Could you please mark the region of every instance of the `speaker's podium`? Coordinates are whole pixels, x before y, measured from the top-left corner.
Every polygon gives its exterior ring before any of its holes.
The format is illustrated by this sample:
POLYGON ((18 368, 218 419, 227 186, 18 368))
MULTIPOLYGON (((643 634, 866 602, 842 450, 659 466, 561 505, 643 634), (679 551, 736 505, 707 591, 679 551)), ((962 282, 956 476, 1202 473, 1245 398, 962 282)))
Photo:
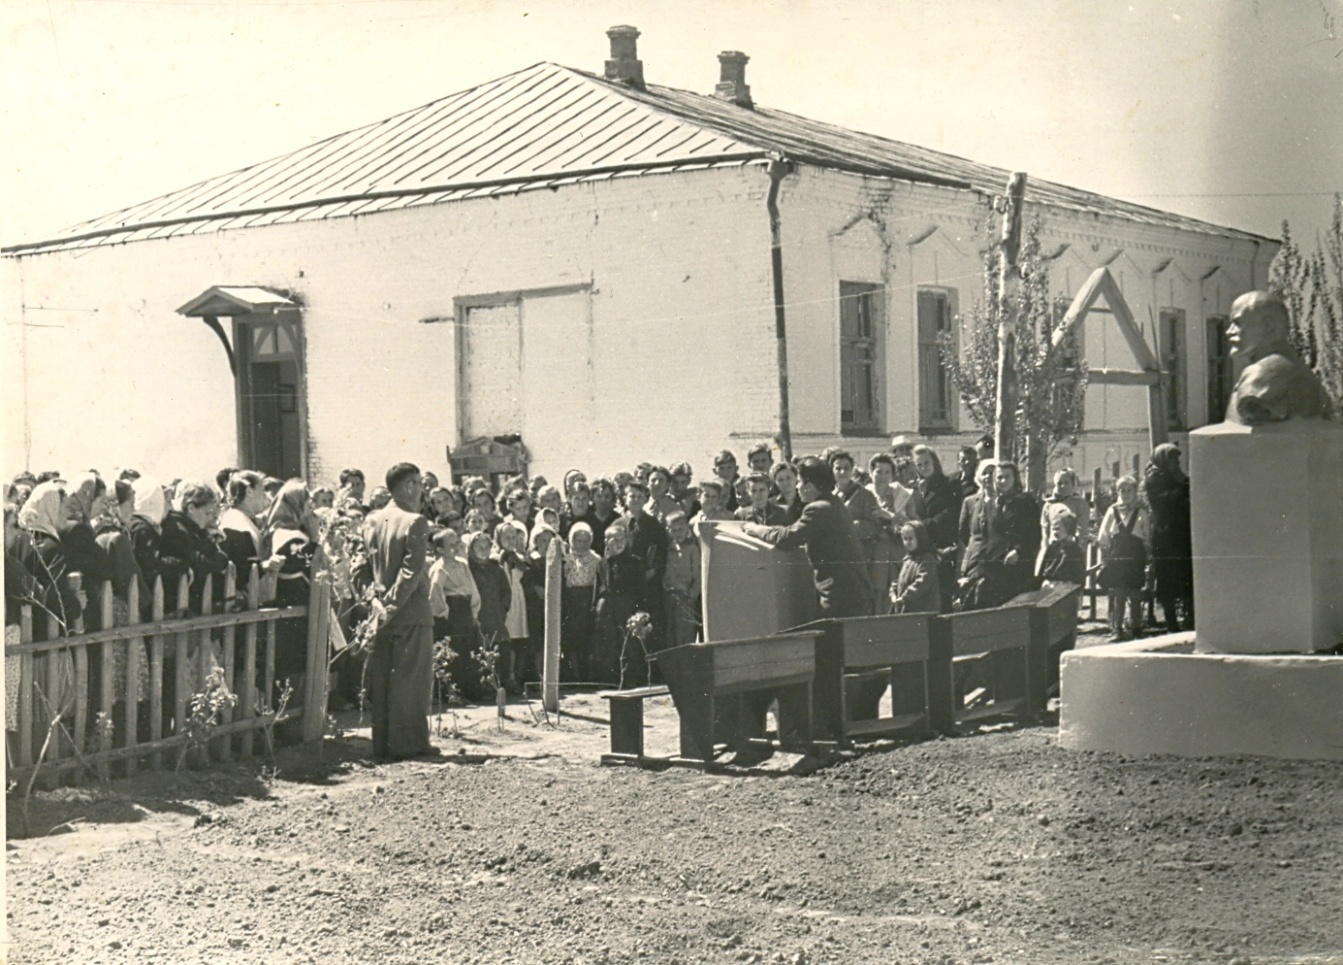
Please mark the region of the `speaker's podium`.
POLYGON ((702 555, 702 594, 705 641, 661 651, 655 657, 680 717, 680 762, 708 767, 721 745, 740 751, 748 743, 765 737, 764 719, 767 706, 778 699, 779 746, 809 748, 812 739, 811 690, 815 672, 815 632, 779 633, 812 620, 817 615, 811 566, 801 550, 780 550, 744 534, 740 522, 706 522, 699 526, 702 555))

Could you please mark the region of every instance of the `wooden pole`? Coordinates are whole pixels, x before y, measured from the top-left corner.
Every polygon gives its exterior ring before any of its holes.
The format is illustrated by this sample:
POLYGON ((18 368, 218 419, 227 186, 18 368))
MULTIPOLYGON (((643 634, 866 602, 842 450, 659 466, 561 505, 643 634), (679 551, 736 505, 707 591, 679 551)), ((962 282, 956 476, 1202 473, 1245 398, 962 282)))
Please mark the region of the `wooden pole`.
POLYGON ((792 458, 788 357, 787 350, 781 225, 777 201, 781 180, 792 171, 792 165, 782 157, 774 157, 769 161, 768 170, 770 185, 766 201, 771 233, 771 261, 776 330, 776 345, 779 400, 779 440, 782 461, 789 462, 792 458))
POLYGON ((561 647, 561 595, 563 579, 563 560, 560 541, 558 537, 552 539, 547 550, 545 575, 543 689, 542 693, 543 705, 547 713, 558 713, 559 682, 561 647))
POLYGON ((999 280, 998 375, 995 414, 995 442, 996 458, 1000 460, 1014 460, 1017 447, 1015 418, 1019 395, 1018 378, 1015 366, 1015 328, 1012 307, 1012 297, 1021 282, 1017 264, 1021 238, 1021 214, 1027 177, 1024 172, 1015 172, 1009 177, 999 244, 999 280))

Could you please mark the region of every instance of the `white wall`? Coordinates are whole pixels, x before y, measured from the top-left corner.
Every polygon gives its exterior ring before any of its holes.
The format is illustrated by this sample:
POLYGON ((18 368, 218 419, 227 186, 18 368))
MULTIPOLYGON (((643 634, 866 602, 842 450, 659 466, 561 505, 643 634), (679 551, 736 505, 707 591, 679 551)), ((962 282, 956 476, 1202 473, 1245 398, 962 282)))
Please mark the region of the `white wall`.
MULTIPOLYGON (((778 417, 765 173, 759 167, 628 178, 367 216, 238 230, 8 260, 17 276, 4 298, 11 366, 28 386, 28 402, 8 388, 5 451, 5 470, 132 466, 164 476, 207 474, 235 461, 234 391, 222 347, 201 321, 176 316, 175 309, 213 284, 265 285, 295 290, 304 300, 311 477, 330 482, 344 465, 360 465, 371 475, 406 457, 443 472, 445 447, 457 439, 455 337, 453 319, 456 298, 577 284, 591 286, 594 352, 592 378, 600 425, 580 447, 600 454, 587 469, 608 472, 645 459, 688 460, 707 471, 711 452, 737 443, 732 434, 770 435, 778 417)), ((528 439, 538 472, 558 474, 576 461, 565 442, 528 439)))

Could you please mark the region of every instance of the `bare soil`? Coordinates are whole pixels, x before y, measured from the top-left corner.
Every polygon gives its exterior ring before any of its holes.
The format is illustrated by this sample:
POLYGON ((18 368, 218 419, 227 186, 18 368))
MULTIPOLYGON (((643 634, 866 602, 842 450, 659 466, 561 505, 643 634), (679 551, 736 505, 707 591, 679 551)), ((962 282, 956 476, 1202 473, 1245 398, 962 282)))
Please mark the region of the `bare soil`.
MULTIPOLYGON (((27 811, 32 837, 23 837, 21 796, 8 798, 8 958, 14 962, 702 963, 1211 963, 1343 962, 1343 764, 1253 759, 1132 758, 1062 751, 1053 726, 988 729, 975 735, 910 744, 882 743, 826 760, 780 754, 760 766, 711 774, 679 769, 652 771, 598 765, 607 741, 606 706, 591 694, 565 697, 559 720, 539 718, 539 704, 513 703, 501 728, 491 706, 458 714, 459 737, 440 737, 444 761, 371 765, 366 729, 327 741, 320 752, 293 748, 263 761, 35 794, 27 811)), ((665 697, 649 705, 649 747, 674 747, 676 714, 665 697)))

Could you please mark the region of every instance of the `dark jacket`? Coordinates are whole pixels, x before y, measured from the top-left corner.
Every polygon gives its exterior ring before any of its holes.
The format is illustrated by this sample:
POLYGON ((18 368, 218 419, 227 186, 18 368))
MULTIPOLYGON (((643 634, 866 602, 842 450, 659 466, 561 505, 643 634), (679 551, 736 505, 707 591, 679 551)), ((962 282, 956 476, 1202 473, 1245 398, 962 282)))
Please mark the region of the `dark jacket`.
POLYGON ((44 627, 47 639, 74 631, 76 618, 80 615, 79 602, 67 579, 69 568, 62 541, 46 533, 21 534, 15 547, 15 556, 35 581, 33 596, 34 632, 42 640, 44 627))
POLYGON ((469 565, 481 599, 478 623, 481 635, 487 645, 507 640, 506 618, 511 604, 512 594, 508 576, 500 563, 492 559, 481 561, 472 556, 469 560, 469 565))
POLYGON ((207 576, 213 576, 212 595, 216 603, 222 601, 223 582, 229 561, 213 537, 182 512, 172 510, 164 517, 159 545, 160 574, 164 579, 165 602, 169 610, 177 606, 177 589, 181 576, 191 574, 191 583, 188 592, 188 608, 197 614, 201 611, 204 585, 207 576))
POLYGON ((748 525, 747 532, 779 548, 804 548, 812 566, 821 612, 827 617, 871 615, 873 592, 864 551, 856 535, 852 519, 839 496, 830 493, 806 504, 798 521, 787 526, 759 527, 748 525))
POLYGON ((926 523, 933 545, 940 550, 957 544, 958 526, 963 499, 960 491, 951 478, 941 474, 918 480, 912 502, 915 516, 926 523))

